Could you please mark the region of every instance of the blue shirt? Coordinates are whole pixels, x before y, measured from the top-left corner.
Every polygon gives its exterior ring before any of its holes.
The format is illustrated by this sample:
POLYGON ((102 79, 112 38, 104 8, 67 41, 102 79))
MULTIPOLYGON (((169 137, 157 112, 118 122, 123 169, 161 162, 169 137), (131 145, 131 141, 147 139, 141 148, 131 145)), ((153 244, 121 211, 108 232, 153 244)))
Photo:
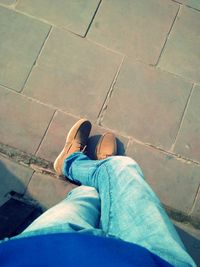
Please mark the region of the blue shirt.
POLYGON ((3 242, 0 245, 0 267, 31 267, 33 266, 42 267, 46 266, 51 267, 66 267, 70 266, 77 267, 98 267, 102 266, 111 267, 126 267, 130 266, 141 267, 158 266, 169 267, 171 265, 146 249, 140 246, 120 240, 112 238, 108 238, 78 233, 68 233, 64 234, 56 234, 36 236, 16 239, 3 242))

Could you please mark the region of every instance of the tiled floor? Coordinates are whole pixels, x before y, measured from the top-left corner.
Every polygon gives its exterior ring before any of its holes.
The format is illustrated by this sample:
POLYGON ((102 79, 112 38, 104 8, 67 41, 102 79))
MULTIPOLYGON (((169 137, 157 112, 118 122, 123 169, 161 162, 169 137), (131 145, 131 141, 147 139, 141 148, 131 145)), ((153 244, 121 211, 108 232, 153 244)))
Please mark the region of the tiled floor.
MULTIPOLYGON (((147 179, 164 204, 193 219, 200 222, 200 151, 200 125, 199 121, 200 85, 200 38, 200 0, 139 0, 129 0, 125 1, 115 0, 57 0, 34 1, 26 0, 0 0, 0 144, 9 147, 8 156, 12 157, 12 147, 35 157, 53 162, 65 141, 66 134, 75 121, 84 116, 93 122, 94 128, 92 135, 89 146, 91 156, 98 136, 107 130, 114 131, 118 138, 119 153, 128 155, 136 159, 141 166, 147 179)), ((35 173, 32 178, 33 170, 21 165, 17 166, 3 158, 1 162, 2 168, 0 194, 1 204, 8 200, 10 190, 24 195, 27 186, 34 198, 45 208, 53 204, 70 189, 70 185, 58 180, 35 173), (59 196, 46 201, 48 194, 48 188, 57 192, 59 196), (5 172, 8 172, 8 180, 3 179, 5 172), (45 199, 40 189, 45 188, 45 199)))

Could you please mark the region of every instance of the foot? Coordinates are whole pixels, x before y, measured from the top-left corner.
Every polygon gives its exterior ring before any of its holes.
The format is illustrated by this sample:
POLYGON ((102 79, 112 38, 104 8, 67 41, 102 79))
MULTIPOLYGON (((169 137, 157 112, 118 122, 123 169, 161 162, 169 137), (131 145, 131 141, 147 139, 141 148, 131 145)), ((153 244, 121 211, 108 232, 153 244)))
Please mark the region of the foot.
POLYGON ((106 132, 108 133, 103 134, 99 140, 97 145, 96 148, 95 155, 96 153, 96 159, 101 160, 106 158, 110 156, 113 156, 117 154, 117 146, 116 139, 114 134, 110 132, 106 132))
POLYGON ((89 121, 85 119, 80 119, 70 130, 67 136, 65 145, 63 149, 56 159, 54 163, 54 168, 57 173, 57 174, 61 175, 62 173, 62 168, 64 160, 68 157, 72 154, 72 153, 81 151, 80 152, 85 150, 88 138, 92 127, 90 121, 89 121))

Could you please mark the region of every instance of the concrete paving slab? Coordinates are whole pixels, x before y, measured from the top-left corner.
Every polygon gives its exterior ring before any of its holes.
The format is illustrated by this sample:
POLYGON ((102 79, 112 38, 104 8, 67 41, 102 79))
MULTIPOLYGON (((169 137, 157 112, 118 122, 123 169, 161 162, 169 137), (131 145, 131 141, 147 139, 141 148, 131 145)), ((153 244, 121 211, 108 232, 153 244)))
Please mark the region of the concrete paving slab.
POLYGON ((113 93, 103 120, 102 125, 118 131, 126 135, 132 136, 144 142, 153 144, 157 146, 169 149, 172 144, 175 140, 176 135, 178 131, 181 119, 192 85, 184 81, 180 78, 166 72, 163 72, 158 69, 135 62, 133 59, 129 58, 124 63, 121 69, 114 88, 113 93))
POLYGON ((40 206, 45 210, 53 206, 62 200, 66 197, 68 192, 70 192, 73 188, 77 187, 75 185, 70 183, 70 182, 60 180, 47 175, 44 175, 39 173, 35 173, 32 178, 27 190, 26 195, 32 198, 39 203, 40 206))
POLYGON ((174 150, 175 152, 184 156, 190 159, 200 162, 200 116, 199 118, 200 110, 200 86, 196 86, 191 97, 188 108, 186 111, 186 113, 182 124, 180 130, 174 150))
POLYGON ((164 204, 170 207, 188 214, 191 210, 200 180, 199 176, 200 170, 200 166, 191 163, 187 163, 181 160, 165 154, 156 149, 151 148, 137 143, 133 143, 128 149, 127 154, 137 161, 141 167, 142 170, 147 181, 152 187, 159 197, 164 204))
POLYGON ((0 190, 0 206, 4 204, 10 197, 8 194, 12 191, 14 191, 20 194, 24 194, 25 191, 28 184, 33 173, 33 170, 30 169, 24 166, 20 165, 5 158, 1 156, 0 157, 0 185, 1 183, 0 190))
POLYGON ((37 0, 31 1, 33 0, 20 0, 16 8, 22 11, 31 15, 47 21, 52 24, 66 28, 75 33, 79 35, 84 36, 91 21, 99 4, 100 0, 86 0, 82 1, 80 0, 76 1, 72 0, 56 0, 58 1, 50 0, 42 0, 44 1, 37 0))
POLYGON ((198 0, 177 0, 177 2, 181 3, 190 7, 200 10, 200 1, 198 0))
POLYGON ((15 4, 17 0, 0 0, 0 4, 1 3, 5 5, 9 5, 8 6, 15 4))
POLYGON ((184 77, 192 81, 200 82, 200 55, 199 51, 200 47, 200 39, 197 37, 200 36, 200 12, 186 7, 182 7, 170 35, 161 58, 159 65, 162 69, 175 73, 184 77))
POLYGON ((107 1, 103 1, 91 27, 88 34, 88 38, 105 46, 140 59, 147 63, 156 64, 162 48, 179 7, 177 3, 170 1, 149 0, 149 1, 142 0, 138 1, 128 0, 124 1, 116 0, 111 0, 107 1), (154 14, 156 9, 156 15, 154 14))
POLYGON ((17 13, 12 10, 0 7, 0 70, 0 84, 11 88, 17 91, 21 90, 26 79, 36 59, 46 37, 50 29, 50 26, 46 24, 25 16, 17 13))
POLYGON ((62 150, 66 140, 66 137, 70 129, 78 120, 78 119, 66 114, 62 112, 56 112, 56 113, 45 136, 38 151, 37 156, 48 160, 52 162, 54 162, 61 150, 62 150))
POLYGON ((25 152, 31 153, 35 153, 44 135, 46 129, 53 115, 54 110, 36 102, 29 99, 19 94, 7 89, 0 86, 0 139, 2 143, 19 149, 25 152))
POLYGON ((105 99, 112 82, 120 64, 122 59, 120 55, 108 51, 85 40, 59 29, 54 29, 38 62, 39 66, 35 67, 25 87, 24 93, 32 97, 53 105, 63 110, 79 116, 89 117, 93 119, 96 119, 105 99))

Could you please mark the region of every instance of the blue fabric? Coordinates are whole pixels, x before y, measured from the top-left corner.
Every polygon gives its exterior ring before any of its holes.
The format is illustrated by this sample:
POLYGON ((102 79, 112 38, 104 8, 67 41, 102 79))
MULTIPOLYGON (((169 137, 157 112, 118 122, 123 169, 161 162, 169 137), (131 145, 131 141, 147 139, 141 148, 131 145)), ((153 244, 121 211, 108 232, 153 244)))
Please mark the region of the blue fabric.
POLYGON ((99 228, 100 212, 100 200, 99 195, 95 188, 86 186, 81 186, 72 190, 65 199, 53 207, 48 210, 44 213, 31 224, 23 233, 15 238, 18 238, 35 235, 55 233, 78 232, 85 233, 89 233, 101 236, 106 234, 99 228))
POLYGON ((0 246, 0 259, 1 267, 45 267, 43 266, 52 267, 85 267, 100 267, 104 266, 109 267, 145 267, 149 266, 152 267, 157 266, 170 267, 171 265, 158 257, 154 255, 144 248, 136 245, 119 240, 108 238, 96 237, 91 235, 73 234, 67 233, 69 234, 58 234, 29 237, 2 243, 0 246))
MULTIPOLYGON (((66 177, 74 181, 77 181, 83 185, 70 192, 66 199, 57 205, 47 211, 27 228, 18 238, 34 235, 41 235, 53 233, 89 233, 94 235, 118 238, 136 245, 147 249, 153 254, 174 266, 182 267, 189 266, 196 266, 194 262, 185 249, 174 227, 162 206, 158 198, 144 179, 141 169, 135 161, 128 157, 114 156, 101 161, 90 160, 87 156, 80 152, 76 152, 66 159, 63 166, 63 171, 66 177)), ((100 251, 103 248, 99 247, 100 251)))

